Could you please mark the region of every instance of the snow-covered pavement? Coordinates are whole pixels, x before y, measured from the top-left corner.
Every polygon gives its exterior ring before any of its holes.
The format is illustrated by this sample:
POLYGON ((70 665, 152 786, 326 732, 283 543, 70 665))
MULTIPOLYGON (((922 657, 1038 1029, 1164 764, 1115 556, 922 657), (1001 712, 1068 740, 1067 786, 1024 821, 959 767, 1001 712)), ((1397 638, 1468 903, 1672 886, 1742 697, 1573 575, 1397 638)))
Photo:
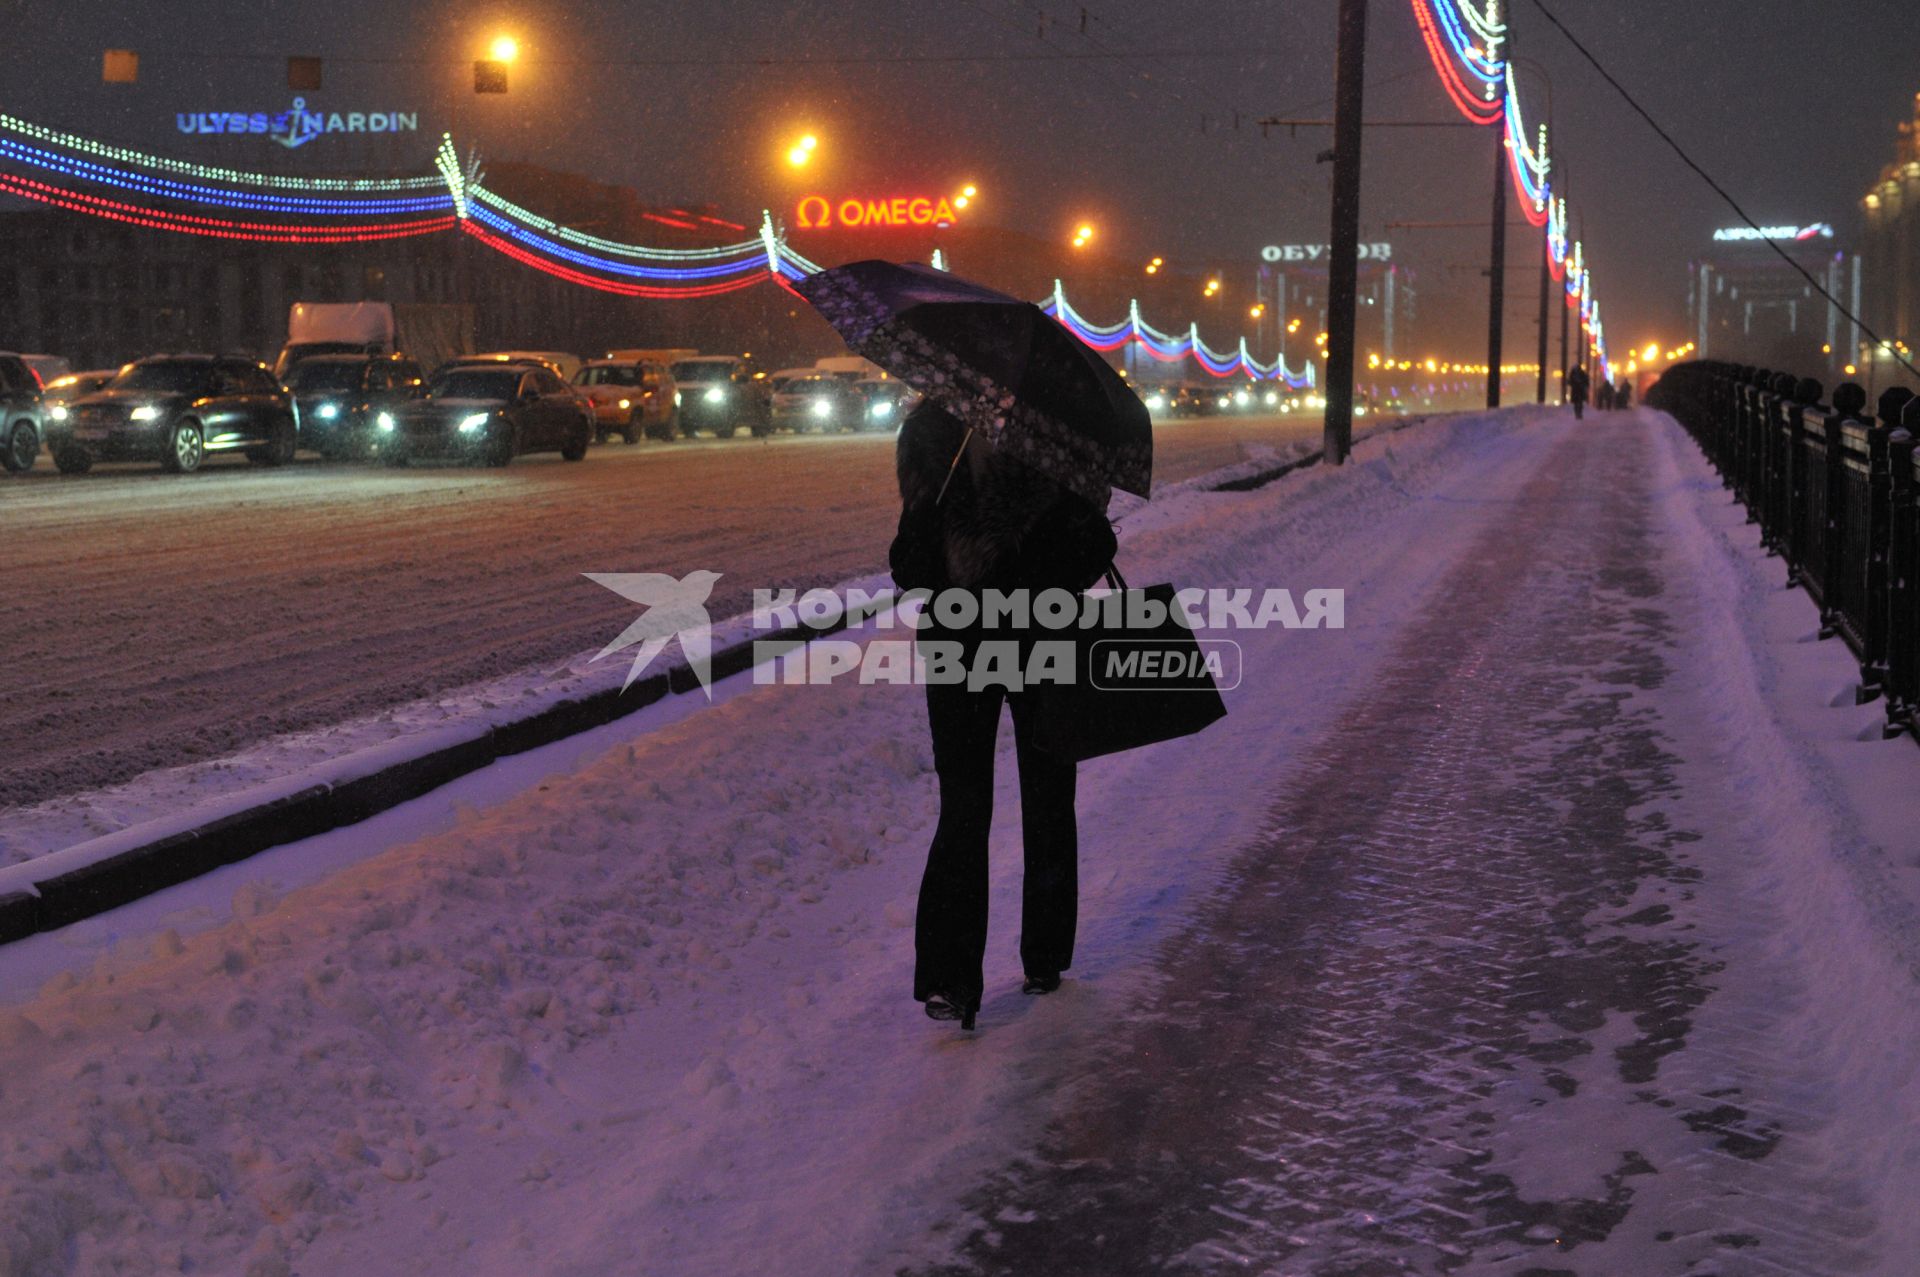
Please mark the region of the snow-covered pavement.
MULTIPOLYGON (((424 724, 468 708, 475 686, 552 668, 599 647, 628 621, 623 603, 582 577, 587 571, 724 572, 713 601, 718 616, 744 610, 754 587, 827 585, 881 567, 896 511, 889 435, 713 439, 594 449, 581 465, 533 455, 502 471, 427 466, 405 471, 306 462, 277 472, 224 463, 189 478, 122 466, 75 479, 41 468, 0 482, 8 539, 7 609, 0 611, 0 648, 9 654, 0 733, 0 866, 36 853, 50 822, 86 837, 139 818, 145 793, 100 803, 100 789, 194 763, 264 775, 313 752, 286 737, 330 730, 326 753, 383 738, 383 720, 395 712, 424 724), (19 809, 77 793, 89 797, 52 813, 19 809)), ((1165 483, 1318 441, 1319 420, 1302 416, 1234 416, 1158 423, 1157 480, 1165 483)), ((177 775, 159 785, 175 808, 225 779, 177 775)))
POLYGON ((162 1271, 469 1274, 1263 1271, 1894 1272, 1912 1252, 1916 916, 1911 816, 1862 815, 1865 799, 1913 793, 1920 751, 1868 737, 1872 710, 1843 707, 1850 663, 1788 592, 1677 427, 1645 411, 1589 421, 1527 410, 1429 424, 1361 444, 1356 463, 1243 494, 1177 493, 1128 519, 1121 561, 1136 582, 1346 589, 1346 629, 1241 633, 1248 671, 1225 720, 1197 738, 1096 762, 1082 774, 1082 933, 1075 967, 1058 995, 1023 1000, 1013 942, 1019 883, 1011 749, 1002 754, 988 993, 977 1036, 927 1022, 908 998, 914 890, 934 810, 923 710, 910 688, 730 687, 711 709, 635 720, 503 763, 407 810, 245 862, 106 919, 0 950, 0 1275, 162 1271), (319 854, 345 863, 306 886, 300 862, 319 854))

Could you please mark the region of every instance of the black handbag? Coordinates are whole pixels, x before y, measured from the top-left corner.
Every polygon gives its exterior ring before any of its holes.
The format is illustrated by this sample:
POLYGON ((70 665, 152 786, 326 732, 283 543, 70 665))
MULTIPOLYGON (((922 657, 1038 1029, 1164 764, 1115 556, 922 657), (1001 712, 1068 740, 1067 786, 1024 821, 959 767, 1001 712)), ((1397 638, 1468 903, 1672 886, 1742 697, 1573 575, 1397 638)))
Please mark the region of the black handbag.
MULTIPOLYGON (((1100 625, 1071 632, 1076 646, 1074 680, 1033 687, 1036 745, 1051 755, 1076 762, 1197 733, 1227 713, 1209 664, 1217 664, 1227 645, 1208 644, 1214 659, 1183 621, 1171 583, 1131 592, 1116 570, 1109 569, 1106 580, 1127 606, 1108 605, 1100 625), (1126 625, 1127 614, 1140 611, 1137 599, 1160 604, 1165 618, 1156 626, 1145 628, 1126 625)), ((1237 682, 1238 652, 1232 652, 1237 682)))

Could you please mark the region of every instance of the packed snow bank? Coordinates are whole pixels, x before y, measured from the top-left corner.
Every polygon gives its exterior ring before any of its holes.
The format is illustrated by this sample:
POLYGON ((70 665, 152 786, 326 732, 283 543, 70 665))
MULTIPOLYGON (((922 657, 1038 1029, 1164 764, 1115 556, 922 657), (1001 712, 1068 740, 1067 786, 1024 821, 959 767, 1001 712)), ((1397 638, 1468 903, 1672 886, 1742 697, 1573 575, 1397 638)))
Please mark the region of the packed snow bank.
MULTIPOLYGON (((927 1023, 908 997, 913 899, 935 799, 920 699, 910 688, 747 687, 678 722, 651 716, 504 762, 357 833, 423 832, 296 888, 304 846, 280 849, 141 903, 137 919, 37 938, 0 953, 0 1274, 153 1270, 579 1274, 875 1271, 900 1258, 980 1167, 1023 1146, 1034 1132, 1036 1062, 1084 1046, 1135 985, 1145 956, 1262 817, 1266 786, 1364 680, 1404 618, 1425 602, 1456 551, 1540 460, 1544 413, 1444 420, 1363 444, 1348 468, 1308 470, 1253 494, 1175 492, 1130 518, 1121 560, 1135 582, 1347 590, 1346 630, 1246 632, 1247 674, 1224 721, 1197 738, 1091 764, 1082 775, 1082 932, 1073 978, 1055 998, 1021 999, 1011 920, 1018 915, 1017 823, 1004 815, 996 832, 990 986, 977 1037, 927 1023), (33 993, 26 974, 58 971, 33 993)), ((1003 752, 998 802, 1016 810, 1011 758, 1003 752)))
POLYGON ((1658 482, 1663 516, 1673 534, 1667 551, 1696 589, 1686 597, 1685 667, 1698 682, 1697 702, 1711 708, 1698 722, 1691 755, 1736 802, 1721 826, 1744 833, 1757 893, 1779 912, 1759 942, 1800 974, 1814 995, 1783 1006, 1772 990, 1744 990, 1737 965, 1723 979, 1727 1003, 1747 1008, 1748 1026, 1771 1019, 1768 1046, 1821 1081, 1818 1091, 1781 1097, 1785 1104, 1819 1112, 1821 1156, 1877 1192, 1870 1214, 1883 1230, 1877 1246, 1894 1272, 1907 1272, 1920 1241, 1920 1217, 1911 1206, 1920 1188, 1914 1131, 1920 1128, 1920 1077, 1912 1049, 1920 1033, 1920 756, 1911 739, 1883 739, 1884 704, 1856 705, 1859 665, 1841 639, 1820 640, 1818 609, 1802 590, 1787 587, 1785 564, 1760 548, 1758 530, 1678 426, 1669 421, 1658 482))

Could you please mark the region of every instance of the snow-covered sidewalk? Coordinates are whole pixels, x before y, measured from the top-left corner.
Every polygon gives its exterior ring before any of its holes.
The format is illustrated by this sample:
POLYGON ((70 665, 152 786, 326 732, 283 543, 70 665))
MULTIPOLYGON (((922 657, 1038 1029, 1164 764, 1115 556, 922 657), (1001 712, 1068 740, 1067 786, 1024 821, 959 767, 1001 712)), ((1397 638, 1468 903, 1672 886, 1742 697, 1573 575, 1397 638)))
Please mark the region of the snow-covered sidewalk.
MULTIPOLYGON (((911 688, 734 687, 697 715, 652 714, 497 765, 452 788, 470 804, 449 828, 404 811, 262 856, 93 924, 0 950, 0 1275, 117 1272, 837 1274, 950 1263, 1021 1272, 1000 1233, 1035 1235, 1032 1188, 1002 1171, 1099 1108, 1105 1061, 1138 1043, 1168 985, 1164 958, 1260 865, 1283 894, 1292 846, 1273 822, 1314 768, 1339 757, 1349 792, 1432 832, 1420 785, 1484 786, 1549 759, 1599 792, 1633 759, 1563 747, 1579 723, 1534 736, 1495 713, 1500 629, 1464 640, 1446 676, 1476 688, 1473 722, 1539 756, 1464 765, 1482 740, 1412 716, 1371 758, 1353 732, 1390 692, 1419 700, 1405 673, 1410 637, 1488 618, 1448 592, 1544 483, 1601 521, 1639 511, 1657 591, 1556 562, 1569 537, 1517 541, 1513 570, 1562 575, 1561 596, 1619 595, 1620 626, 1600 638, 1551 634, 1539 666, 1638 719, 1672 761, 1664 788, 1615 803, 1623 830, 1657 819, 1689 834, 1690 878, 1669 896, 1611 900, 1581 926, 1683 926, 1727 971, 1689 970, 1681 1045, 1657 1066, 1710 1094, 1720 1067, 1763 1120, 1789 1196, 1849 1230, 1847 1259, 1883 1268, 1912 1247, 1890 1206, 1914 1185, 1899 1138, 1915 1104, 1901 1049, 1913 1037, 1912 903, 1896 825, 1864 826, 1851 814, 1861 764, 1910 783, 1920 768, 1911 744, 1856 740, 1867 711, 1825 709, 1847 681, 1838 645, 1797 643, 1796 614, 1677 428, 1648 412, 1575 428, 1560 414, 1522 410, 1428 424, 1361 445, 1354 466, 1306 471, 1252 494, 1179 493, 1132 516, 1121 560, 1132 579, 1237 587, 1344 588, 1347 629, 1243 633, 1247 673, 1224 721, 1197 738, 1089 765, 1082 777, 1082 939, 1068 985, 1050 999, 1017 994, 1018 809, 1009 751, 1002 756, 988 995, 977 1036, 926 1022, 908 996, 914 891, 934 811, 924 712, 911 688), (1668 666, 1671 678, 1608 679, 1609 661, 1668 666), (1767 1032, 1713 1063, 1753 1023, 1767 1032)), ((1494 1157, 1527 1201, 1581 1199, 1618 1170, 1641 1103, 1610 1069, 1633 1039, 1633 1009, 1585 1006, 1598 1023, 1565 1024, 1535 996, 1501 1013, 1584 1042, 1581 1064, 1479 1097, 1502 1121, 1494 1157)), ((1695 1147, 1664 1127, 1647 1137, 1667 1179, 1590 1242, 1634 1261, 1664 1227, 1711 1239, 1720 1221, 1686 1186, 1751 1193, 1747 1181, 1687 1175, 1736 1121, 1705 1108, 1695 1147)), ((1519 1266, 1553 1264, 1550 1214, 1485 1235, 1519 1266)), ((1492 810, 1453 824, 1443 854, 1472 857, 1492 810)), ((1332 1097, 1362 1112, 1406 1099, 1389 1068, 1375 1093, 1332 1097)), ((1687 1256, 1771 1255, 1769 1238, 1696 1244, 1687 1256)), ((1349 1219, 1339 1226, 1382 1257, 1426 1258, 1349 1219)), ((1571 786, 1525 816, 1577 824, 1571 786)), ((1236 1011, 1226 1000, 1190 1039, 1204 1052, 1236 1011)), ((1323 1154, 1341 1172, 1378 1150, 1334 1142, 1323 1154)), ((1176 1258, 1199 1270, 1223 1260, 1199 1237, 1176 1258)), ((1234 1224, 1200 1177, 1190 1207, 1234 1224)), ((1169 1112, 1195 1112, 1209 1097, 1172 1089, 1169 1112)), ((1104 1272, 1134 1271, 1150 1257, 1106 1255, 1104 1272)), ((1231 1082, 1286 1091, 1287 1074, 1231 1082)))

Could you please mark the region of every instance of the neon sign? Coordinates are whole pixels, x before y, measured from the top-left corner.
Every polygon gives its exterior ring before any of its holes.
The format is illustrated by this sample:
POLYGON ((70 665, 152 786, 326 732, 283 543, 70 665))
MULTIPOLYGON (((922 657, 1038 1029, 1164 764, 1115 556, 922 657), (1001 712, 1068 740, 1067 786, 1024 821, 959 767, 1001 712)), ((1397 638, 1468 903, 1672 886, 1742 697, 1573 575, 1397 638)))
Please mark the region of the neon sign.
POLYGON ((289 111, 275 113, 241 112, 176 113, 176 127, 181 133, 205 135, 261 135, 291 150, 304 145, 323 135, 335 133, 390 133, 418 131, 418 113, 391 111, 332 113, 306 110, 305 98, 294 98, 289 111))
POLYGON ((796 208, 797 226, 805 229, 881 227, 942 227, 952 225, 958 219, 949 199, 912 196, 897 196, 886 198, 845 198, 834 202, 821 195, 809 195, 800 200, 796 208))
MULTIPOLYGON (((1323 244, 1293 244, 1289 245, 1268 245, 1261 250, 1261 259, 1268 262, 1317 262, 1331 256, 1331 246, 1323 244)), ((1387 242, 1375 242, 1359 244, 1357 255, 1360 260, 1386 261, 1391 259, 1391 244, 1387 242)))
POLYGON ((1817 238, 1832 239, 1835 232, 1829 223, 1817 223, 1802 227, 1789 225, 1771 226, 1756 229, 1750 226, 1742 226, 1716 229, 1713 235, 1715 241, 1739 241, 1784 240, 1806 241, 1817 238))

